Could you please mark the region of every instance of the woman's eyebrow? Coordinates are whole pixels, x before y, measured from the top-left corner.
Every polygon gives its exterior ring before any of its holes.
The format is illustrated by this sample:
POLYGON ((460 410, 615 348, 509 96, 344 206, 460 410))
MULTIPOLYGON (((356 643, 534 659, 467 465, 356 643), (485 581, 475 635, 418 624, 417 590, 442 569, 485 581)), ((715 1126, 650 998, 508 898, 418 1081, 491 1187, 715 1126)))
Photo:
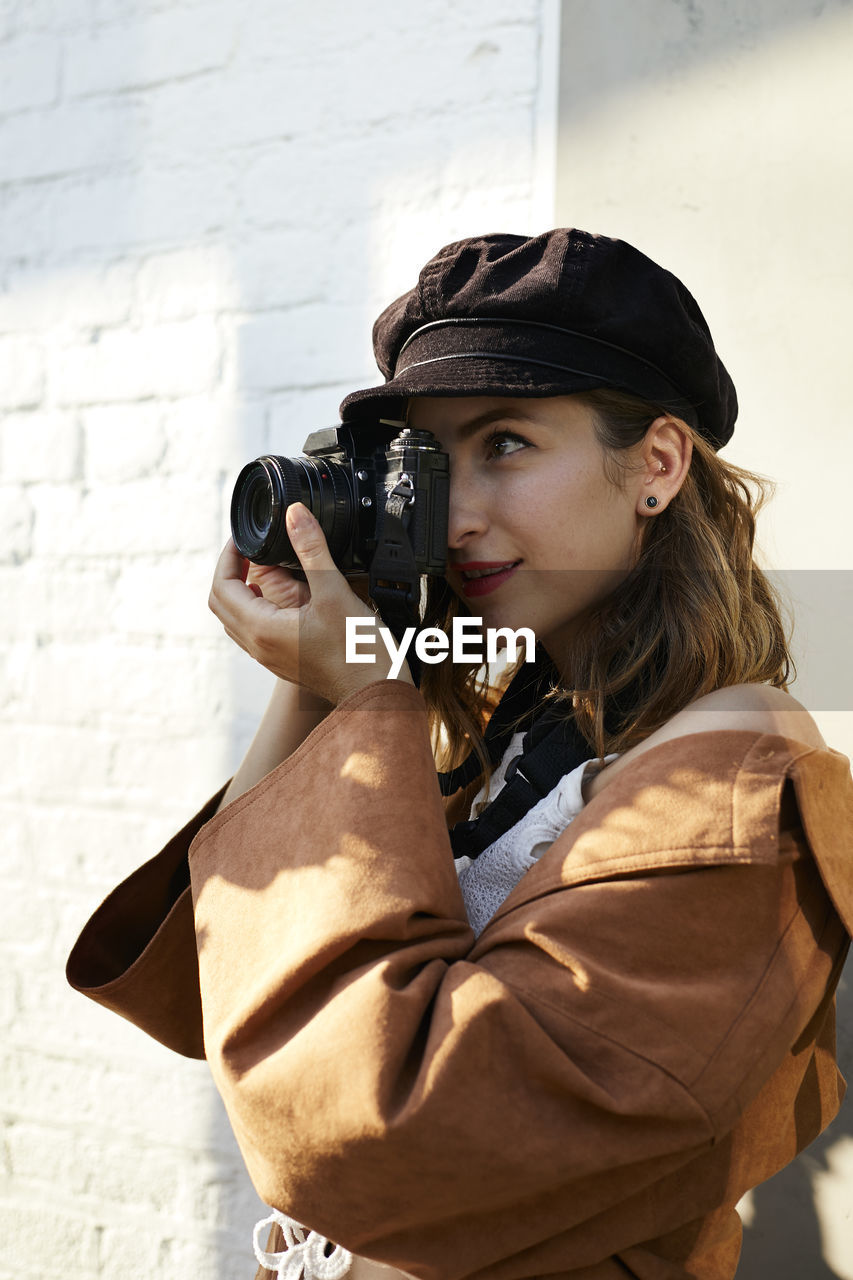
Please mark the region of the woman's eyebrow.
POLYGON ((464 440, 475 434, 484 427, 496 422, 529 422, 528 416, 521 410, 499 408, 486 411, 459 425, 456 430, 458 440, 464 440))

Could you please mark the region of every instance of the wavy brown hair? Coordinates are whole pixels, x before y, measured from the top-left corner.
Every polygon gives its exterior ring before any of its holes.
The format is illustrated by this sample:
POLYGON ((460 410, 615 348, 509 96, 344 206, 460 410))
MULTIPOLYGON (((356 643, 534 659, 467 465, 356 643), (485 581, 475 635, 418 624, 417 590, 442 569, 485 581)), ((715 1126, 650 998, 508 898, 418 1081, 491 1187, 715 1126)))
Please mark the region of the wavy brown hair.
MULTIPOLYGON (((646 521, 636 565, 615 590, 578 621, 569 656, 572 684, 560 683, 556 673, 549 700, 563 702, 596 755, 621 752, 646 738, 695 698, 719 688, 741 683, 766 683, 785 690, 793 670, 780 603, 768 579, 754 561, 755 518, 771 490, 770 482, 719 457, 705 439, 682 423, 694 443, 690 467, 681 488, 660 513, 646 521)), ((424 668, 421 688, 428 706, 438 767, 450 769, 474 749, 488 773, 481 735, 503 687, 490 684, 486 670, 446 662, 424 668)), ((619 391, 601 390, 574 397, 593 410, 595 429, 610 480, 620 485, 631 466, 626 453, 641 442, 655 419, 670 411, 619 391)), ((467 612, 442 579, 428 582, 424 624, 450 630, 454 615, 467 612)))

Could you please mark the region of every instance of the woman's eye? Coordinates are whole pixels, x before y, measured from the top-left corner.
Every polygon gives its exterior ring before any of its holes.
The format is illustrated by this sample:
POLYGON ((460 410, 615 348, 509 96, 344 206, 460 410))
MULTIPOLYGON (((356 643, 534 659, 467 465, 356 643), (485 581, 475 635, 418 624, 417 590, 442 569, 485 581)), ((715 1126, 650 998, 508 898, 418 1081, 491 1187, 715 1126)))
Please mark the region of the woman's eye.
POLYGON ((528 441, 514 433, 503 431, 498 431, 489 436, 485 442, 487 454, 497 457, 505 457, 528 447, 528 441))

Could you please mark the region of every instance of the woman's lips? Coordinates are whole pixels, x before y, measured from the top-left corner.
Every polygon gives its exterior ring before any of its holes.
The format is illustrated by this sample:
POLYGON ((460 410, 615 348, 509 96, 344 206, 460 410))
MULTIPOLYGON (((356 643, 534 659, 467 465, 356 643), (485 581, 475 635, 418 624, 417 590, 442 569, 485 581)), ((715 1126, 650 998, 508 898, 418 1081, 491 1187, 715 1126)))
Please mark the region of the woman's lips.
POLYGON ((466 598, 478 597, 491 593, 504 583, 516 570, 522 561, 512 562, 470 562, 451 565, 452 569, 462 577, 462 591, 466 598))

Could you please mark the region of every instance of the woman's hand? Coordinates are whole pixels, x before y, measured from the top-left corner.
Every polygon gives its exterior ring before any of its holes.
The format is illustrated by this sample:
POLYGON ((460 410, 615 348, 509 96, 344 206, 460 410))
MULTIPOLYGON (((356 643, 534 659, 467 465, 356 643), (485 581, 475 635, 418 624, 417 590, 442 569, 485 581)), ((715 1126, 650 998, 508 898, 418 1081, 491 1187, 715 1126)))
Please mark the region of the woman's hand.
POLYGON ((280 608, 297 608, 307 603, 310 598, 310 593, 307 583, 295 577, 292 571, 279 565, 260 565, 250 562, 246 562, 248 566, 245 582, 253 589, 255 595, 260 595, 280 608))
MULTIPOLYGON (((346 617, 375 617, 371 608, 356 596, 332 560, 321 526, 302 503, 290 505, 286 514, 287 532, 307 580, 304 584, 283 568, 250 565, 229 540, 218 562, 208 603, 231 639, 276 676, 304 687, 335 705, 351 694, 389 675, 392 663, 378 635, 374 662, 363 664, 346 663, 346 617)), ((412 680, 405 664, 398 678, 412 680)))

